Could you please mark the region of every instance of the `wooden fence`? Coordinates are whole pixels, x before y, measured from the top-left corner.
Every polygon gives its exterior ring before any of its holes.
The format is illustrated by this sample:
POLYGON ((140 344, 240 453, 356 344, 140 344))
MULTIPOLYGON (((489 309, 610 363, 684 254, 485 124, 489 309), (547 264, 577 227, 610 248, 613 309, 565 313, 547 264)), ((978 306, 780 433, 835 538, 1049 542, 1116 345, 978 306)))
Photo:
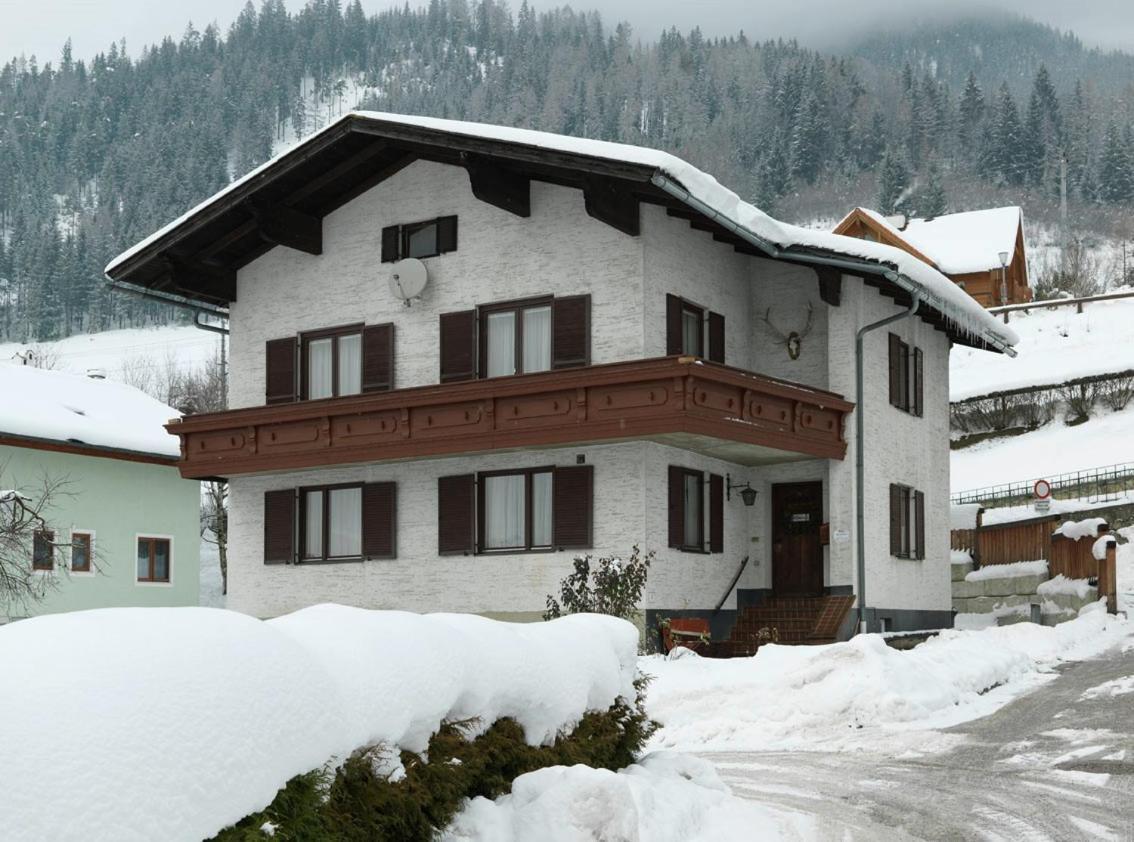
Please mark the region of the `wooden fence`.
POLYGON ((983 509, 977 516, 977 526, 972 529, 954 529, 951 533, 952 549, 969 551, 978 566, 1009 564, 1022 561, 1048 560, 1050 577, 1062 574, 1067 578, 1080 579, 1097 578, 1099 596, 1106 597, 1110 613, 1116 612, 1116 547, 1113 541, 1109 542, 1104 560, 1094 558, 1094 546, 1098 537, 1109 532, 1108 524, 1100 524, 1096 535, 1073 539, 1053 533, 1061 518, 1058 514, 1001 524, 982 524, 983 509))

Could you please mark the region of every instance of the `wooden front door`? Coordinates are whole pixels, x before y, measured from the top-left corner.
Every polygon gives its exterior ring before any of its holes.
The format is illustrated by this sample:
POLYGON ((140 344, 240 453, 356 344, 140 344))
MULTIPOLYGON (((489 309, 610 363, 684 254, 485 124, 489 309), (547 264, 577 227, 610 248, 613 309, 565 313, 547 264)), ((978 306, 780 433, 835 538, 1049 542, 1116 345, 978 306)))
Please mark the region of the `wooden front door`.
POLYGON ((823 588, 822 548, 820 541, 820 526, 822 518, 822 482, 817 482, 772 485, 772 546, 773 590, 777 596, 821 595, 823 588))

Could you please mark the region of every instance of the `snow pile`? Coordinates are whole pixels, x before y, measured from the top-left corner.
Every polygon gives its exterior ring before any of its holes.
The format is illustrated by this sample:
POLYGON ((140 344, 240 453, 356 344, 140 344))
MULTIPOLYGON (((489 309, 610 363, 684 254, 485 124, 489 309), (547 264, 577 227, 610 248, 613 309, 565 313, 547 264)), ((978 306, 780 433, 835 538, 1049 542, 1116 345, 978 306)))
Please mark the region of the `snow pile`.
POLYGON ((174 457, 179 457, 179 439, 164 430, 164 423, 181 415, 176 410, 128 385, 62 372, 0 362, 0 432, 4 434, 174 457))
POLYGON ((969 504, 952 504, 950 507, 950 530, 967 529, 976 529, 978 516, 982 508, 982 504, 978 503, 973 503, 969 504))
POLYGON ((1109 546, 1118 544, 1114 535, 1104 534, 1099 537, 1092 545, 1092 553, 1095 560, 1102 561, 1106 559, 1109 546))
POLYGON ((1085 599, 1092 589, 1088 579, 1074 579, 1068 578, 1062 574, 1058 575, 1038 585, 1037 590, 1037 595, 1042 596, 1065 595, 1073 595, 1080 599, 1085 599))
POLYGON ((1082 693, 1081 700, 1107 699, 1134 693, 1134 675, 1110 680, 1090 688, 1082 693))
POLYGON ((1094 538, 1098 533, 1099 526, 1106 524, 1106 519, 1096 517, 1075 521, 1065 521, 1054 531, 1053 535, 1059 535, 1072 540, 1078 540, 1082 538, 1094 538))
POLYGON ((0 808, 7 840, 199 840, 267 805, 287 780, 373 741, 417 751, 445 719, 516 717, 531 741, 548 741, 561 729, 570 729, 588 709, 607 709, 619 696, 632 697, 637 634, 632 624, 606 617, 576 616, 541 624, 516 625, 457 615, 418 615, 322 605, 268 622, 213 608, 109 609, 38 617, 0 628, 0 808), (66 798, 45 797, 54 782, 66 782, 66 798))
POLYGON ((1024 623, 973 631, 946 630, 910 651, 890 649, 879 635, 860 635, 847 642, 817 647, 764 646, 754 657, 724 660, 690 657, 670 662, 654 655, 641 659, 642 670, 654 677, 647 694, 647 712, 663 725, 652 741, 659 748, 732 751, 829 747, 860 738, 876 740, 877 730, 940 727, 987 714, 1016 694, 1042 680, 1041 674, 1060 661, 1092 657, 1134 631, 1124 619, 1105 614, 1095 602, 1077 618, 1053 628, 1024 623), (993 695, 986 691, 1006 684, 993 695))
POLYGON ((779 248, 819 249, 895 268, 922 290, 924 303, 941 311, 959 329, 1004 345, 1014 345, 1018 338, 1011 328, 1001 323, 952 281, 921 260, 900 249, 887 245, 781 223, 742 199, 711 176, 676 156, 651 148, 561 135, 533 130, 439 118, 364 111, 350 112, 279 157, 269 160, 112 260, 104 270, 109 274, 222 197, 257 179, 261 174, 288 155, 301 155, 306 147, 319 142, 324 134, 339 131, 343 122, 358 118, 470 137, 651 167, 686 191, 690 197, 737 224, 759 240, 779 248))
POLYGON ((1047 560, 1037 560, 1033 561, 1024 561, 1005 564, 991 564, 968 573, 965 577, 965 581, 976 581, 1027 576, 1047 576, 1049 568, 1047 560))
MULTIPOLYGON (((1134 298, 1085 303, 1081 314, 1074 305, 1012 313, 1010 323, 1018 335, 1018 357, 995 356, 967 347, 955 347, 950 356, 950 398, 954 401, 1001 391, 1032 386, 1057 385, 1076 378, 1134 370, 1134 342, 1130 342, 1130 327, 1134 320, 1134 298)), ((1114 459, 1086 464, 1106 464, 1120 460, 1114 459)))
POLYGON ((954 565, 965 564, 971 564, 973 560, 970 552, 965 550, 950 550, 950 563, 954 565))
POLYGON ((770 840, 815 838, 814 822, 799 814, 783 813, 731 795, 709 762, 700 758, 660 751, 617 773, 583 766, 545 768, 519 777, 514 781, 511 794, 492 801, 480 797, 469 802, 442 837, 445 842, 585 842, 590 839, 614 842, 708 842, 749 839, 770 840))

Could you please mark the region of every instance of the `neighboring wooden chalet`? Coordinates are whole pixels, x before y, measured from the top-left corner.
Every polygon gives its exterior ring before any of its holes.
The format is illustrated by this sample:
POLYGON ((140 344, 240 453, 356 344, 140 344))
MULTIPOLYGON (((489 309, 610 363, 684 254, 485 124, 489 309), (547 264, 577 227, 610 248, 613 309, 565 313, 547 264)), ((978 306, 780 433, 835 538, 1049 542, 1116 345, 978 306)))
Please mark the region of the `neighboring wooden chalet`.
POLYGON ((1027 302, 1033 299, 1029 283, 1021 208, 1007 207, 950 214, 928 219, 907 219, 901 215, 886 217, 873 210, 860 207, 851 211, 834 229, 834 233, 882 243, 900 248, 932 266, 955 282, 985 307, 1027 302), (1003 254, 1007 267, 1000 262, 1003 254))
POLYGON ((130 386, 93 377, 0 363, 0 486, 9 502, 0 504, 0 517, 14 516, 15 496, 28 500, 28 507, 38 508, 45 482, 56 486, 28 548, 33 575, 45 577, 44 599, 7 603, 0 597, 0 622, 41 614, 106 607, 197 605, 199 600, 200 483, 184 479, 178 473, 179 441, 162 426, 178 412, 130 386))
POLYGON ((475 612, 519 620, 537 619, 577 555, 624 555, 635 545, 657 554, 642 601, 651 632, 663 618, 697 618, 742 652, 765 625, 778 628, 781 642, 828 641, 865 628, 920 629, 950 625, 948 358, 953 343, 1011 354, 1016 336, 934 269, 899 249, 778 223, 684 161, 651 149, 457 121, 363 112, 346 116, 214 196, 110 263, 106 274, 129 291, 226 316, 231 331, 230 410, 186 418, 167 427, 182 440, 181 472, 189 478, 227 477, 230 503, 228 607, 266 618, 321 601, 406 610, 475 612))

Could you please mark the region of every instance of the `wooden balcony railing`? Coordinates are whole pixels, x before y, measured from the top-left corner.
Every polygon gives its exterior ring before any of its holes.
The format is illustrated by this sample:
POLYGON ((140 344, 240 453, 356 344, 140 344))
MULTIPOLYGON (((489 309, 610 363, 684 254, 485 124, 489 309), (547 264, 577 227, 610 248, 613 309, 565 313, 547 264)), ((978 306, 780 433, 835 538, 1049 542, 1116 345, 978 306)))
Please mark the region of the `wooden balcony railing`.
POLYGON ((180 437, 182 457, 179 464, 183 477, 197 478, 513 449, 628 440, 656 440, 750 465, 802 456, 842 459, 845 454, 844 422, 853 405, 835 394, 688 357, 665 357, 525 375, 410 388, 371 394, 242 409, 186 417, 165 428, 180 437))

